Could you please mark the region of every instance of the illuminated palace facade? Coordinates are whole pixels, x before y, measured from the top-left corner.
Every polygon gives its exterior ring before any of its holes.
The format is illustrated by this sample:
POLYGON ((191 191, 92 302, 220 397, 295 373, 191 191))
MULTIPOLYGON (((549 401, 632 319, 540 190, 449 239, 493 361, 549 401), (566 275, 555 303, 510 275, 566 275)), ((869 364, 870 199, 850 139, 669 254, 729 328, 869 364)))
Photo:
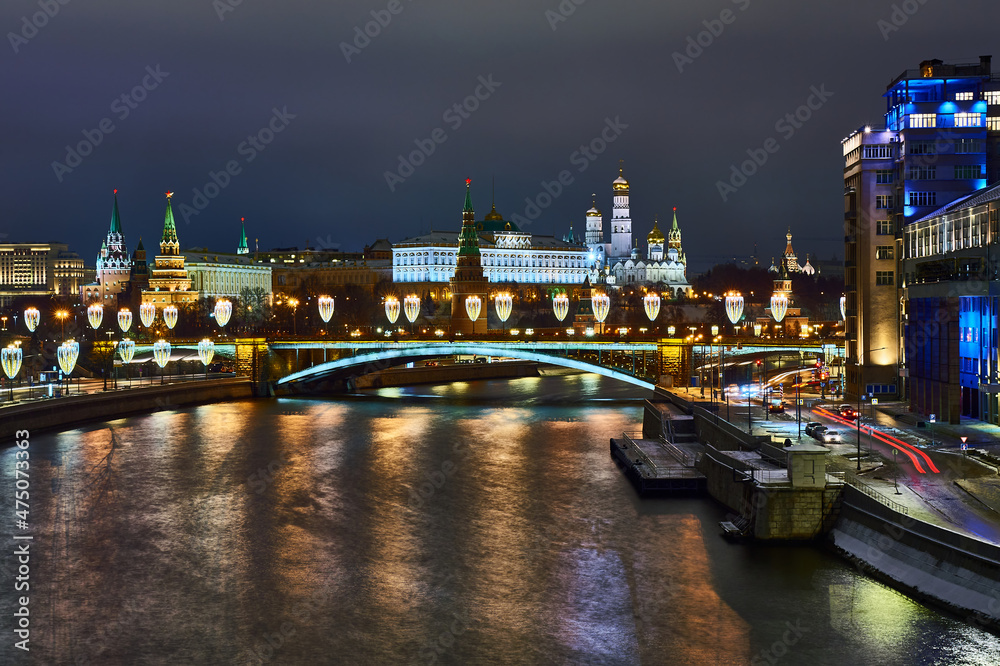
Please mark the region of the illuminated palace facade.
MULTIPOLYGON (((490 283, 510 282, 525 284, 581 284, 588 275, 587 249, 582 245, 550 236, 537 235, 520 230, 515 223, 504 220, 494 206, 484 219, 476 222, 482 269, 485 276, 490 283)), ((441 283, 445 286, 456 274, 460 231, 432 231, 427 234, 405 240, 392 245, 392 280, 397 283, 441 283)))

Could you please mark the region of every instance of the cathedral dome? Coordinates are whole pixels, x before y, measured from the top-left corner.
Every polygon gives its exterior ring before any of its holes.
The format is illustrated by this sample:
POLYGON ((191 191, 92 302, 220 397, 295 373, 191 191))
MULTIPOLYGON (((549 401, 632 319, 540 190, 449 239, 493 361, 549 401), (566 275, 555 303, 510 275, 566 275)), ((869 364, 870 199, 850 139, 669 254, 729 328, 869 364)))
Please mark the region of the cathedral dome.
POLYGON ((658 227, 658 220, 654 218, 654 226, 652 230, 647 237, 647 244, 653 245, 654 244, 662 244, 665 240, 664 236, 658 227))

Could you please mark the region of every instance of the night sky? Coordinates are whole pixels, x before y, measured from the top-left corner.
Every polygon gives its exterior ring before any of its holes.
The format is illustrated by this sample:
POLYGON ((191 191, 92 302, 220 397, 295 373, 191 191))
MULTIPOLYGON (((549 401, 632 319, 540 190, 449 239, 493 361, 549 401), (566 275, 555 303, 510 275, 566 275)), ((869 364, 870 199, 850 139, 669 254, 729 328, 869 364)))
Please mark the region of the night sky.
POLYGON ((382 236, 395 242, 431 229, 459 229, 465 177, 469 177, 478 218, 490 211, 491 179, 495 177, 498 212, 531 220, 529 230, 542 234, 582 233, 593 191, 608 226, 612 208, 611 185, 622 159, 631 184, 633 232, 643 243, 657 213, 664 228, 675 205, 693 270, 751 252, 756 241, 763 262, 781 253, 789 225, 799 255, 842 256, 842 137, 865 123, 881 125, 886 84, 922 60, 976 61, 981 54, 996 54, 996 4, 987 0, 768 2, 757 0, 579 0, 427 1, 185 0, 158 2, 74 0, 5 0, 0 8, 3 91, 3 206, 0 230, 8 241, 64 241, 92 265, 107 230, 116 187, 129 251, 141 235, 153 250, 162 230, 165 191, 172 190, 181 246, 234 251, 244 215, 251 247, 338 247, 354 251, 382 236), (736 191, 719 192, 751 150, 768 158, 736 191), (536 212, 527 205, 565 172, 550 204, 536 212), (419 148, 435 147, 411 172, 399 162, 419 148), (810 100, 814 106, 805 122, 778 122, 810 100), (577 152, 586 145, 605 149, 599 155, 577 152), (66 155, 81 144, 86 156, 66 155))

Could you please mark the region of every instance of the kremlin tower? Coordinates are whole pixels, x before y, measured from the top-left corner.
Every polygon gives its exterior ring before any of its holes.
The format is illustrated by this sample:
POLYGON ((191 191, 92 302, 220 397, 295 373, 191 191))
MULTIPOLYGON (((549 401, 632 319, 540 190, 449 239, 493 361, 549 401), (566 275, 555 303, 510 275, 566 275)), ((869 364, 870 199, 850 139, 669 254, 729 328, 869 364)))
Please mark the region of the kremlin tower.
MULTIPOLYGON (((470 184, 472 180, 466 179, 467 188, 462 217, 462 226, 459 238, 459 247, 457 255, 457 266, 453 277, 449 279, 452 297, 451 321, 452 333, 460 332, 464 335, 486 332, 489 306, 487 299, 488 281, 483 272, 480 252, 477 226, 471 200, 470 184), (481 305, 479 315, 475 322, 470 319, 465 301, 470 297, 479 297, 481 305)), ((491 215, 497 215, 494 207, 491 215)))
POLYGON ((185 257, 180 254, 178 238, 171 205, 172 192, 166 192, 167 201, 162 238, 160 242, 160 254, 155 257, 155 262, 150 271, 149 289, 142 292, 142 301, 160 305, 194 303, 199 298, 199 292, 190 290, 192 282, 184 266, 185 257))
POLYGON ((116 302, 111 302, 111 298, 126 291, 131 277, 132 263, 128 255, 122 230, 116 190, 115 188, 112 217, 109 230, 96 261, 96 283, 82 286, 84 302, 96 302, 108 306, 117 306, 116 302))

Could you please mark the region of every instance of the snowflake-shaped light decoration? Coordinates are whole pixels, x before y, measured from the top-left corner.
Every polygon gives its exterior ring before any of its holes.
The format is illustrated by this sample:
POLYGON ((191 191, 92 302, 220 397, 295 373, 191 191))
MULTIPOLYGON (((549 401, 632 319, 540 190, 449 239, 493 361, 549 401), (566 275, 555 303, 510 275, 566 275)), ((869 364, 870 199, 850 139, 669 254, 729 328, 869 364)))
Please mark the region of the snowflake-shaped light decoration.
POLYGON ((126 308, 121 308, 118 312, 117 316, 118 324, 122 332, 125 333, 129 330, 132 324, 132 314, 130 310, 126 308))
POLYGON ((95 330, 99 328, 103 320, 103 305, 99 304, 93 304, 87 307, 88 320, 90 324, 95 330))
POLYGON ((658 293, 652 292, 648 292, 644 298, 643 301, 646 314, 650 321, 655 321, 659 313, 661 305, 661 299, 658 293))
POLYGON ((498 317, 502 322, 506 322, 511 315, 513 302, 512 295, 508 292, 503 292, 495 295, 495 310, 498 317))
POLYGON ((405 316, 411 324, 415 321, 419 314, 421 300, 420 300, 419 296, 413 295, 405 296, 403 305, 405 316))
POLYGON ((141 304, 139 309, 140 319, 144 327, 150 327, 154 321, 156 316, 156 307, 154 303, 150 302, 146 302, 141 304))
POLYGON ((328 323, 332 317, 335 307, 334 298, 326 295, 318 297, 318 306, 320 315, 324 323, 328 323))
POLYGON ((598 322, 603 323, 609 314, 610 308, 610 297, 604 293, 597 293, 592 296, 592 304, 594 315, 598 322))
POLYGON ((209 339, 203 339, 198 344, 198 355, 203 365, 208 366, 211 362, 214 356, 214 342, 209 339))
POLYGON ((178 317, 178 309, 174 306, 170 305, 163 309, 163 318, 168 328, 172 330, 176 325, 178 317))
POLYGON ((470 320, 474 323, 478 319, 482 309, 482 299, 477 295, 467 296, 465 302, 466 311, 470 320))
POLYGON ((400 302, 395 296, 388 296, 385 300, 385 309, 386 315, 390 323, 394 325, 398 319, 400 312, 400 302))
POLYGON ((846 322, 846 295, 842 295, 839 302, 840 306, 840 311, 842 320, 846 322))
POLYGON ((12 379, 17 376, 22 364, 22 349, 12 344, 7 347, 0 350, 0 363, 8 379, 12 379))
POLYGON ((171 350, 171 345, 165 340, 156 340, 153 346, 153 356, 156 363, 161 369, 165 367, 170 360, 171 350))
POLYGON ((220 327, 225 327, 230 320, 232 312, 232 303, 227 299, 220 299, 215 303, 214 311, 215 319, 220 327))
POLYGON ((118 347, 119 354, 123 363, 128 364, 133 360, 135 351, 135 342, 130 339, 125 338, 119 342, 118 347))
POLYGON ((556 294, 552 300, 553 310, 556 317, 560 322, 564 321, 568 314, 570 302, 569 297, 565 294, 556 294))
POLYGON ((24 311, 24 320, 29 332, 34 332, 39 324, 40 322, 40 313, 38 309, 31 306, 24 311))
POLYGON ((727 292, 725 302, 727 315, 732 324, 736 324, 741 318, 744 308, 744 298, 740 293, 736 292, 727 292))
POLYGON ((774 320, 779 323, 783 320, 787 312, 789 300, 786 294, 780 293, 775 293, 771 298, 771 309, 774 320))
POLYGON ((78 359, 80 350, 79 343, 73 340, 67 340, 58 347, 57 352, 57 358, 59 366, 63 372, 67 377, 72 374, 78 359))

